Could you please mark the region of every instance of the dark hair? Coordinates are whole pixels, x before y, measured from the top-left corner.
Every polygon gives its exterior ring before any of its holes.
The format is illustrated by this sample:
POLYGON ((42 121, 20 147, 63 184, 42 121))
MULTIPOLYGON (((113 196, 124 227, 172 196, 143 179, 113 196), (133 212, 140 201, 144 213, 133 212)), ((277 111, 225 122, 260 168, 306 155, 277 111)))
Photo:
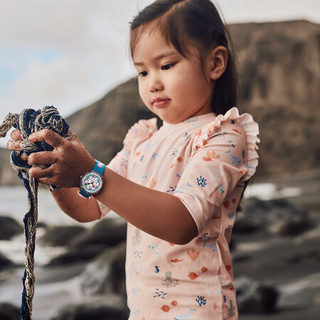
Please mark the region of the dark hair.
POLYGON ((152 21, 157 20, 157 26, 168 43, 172 44, 177 51, 187 58, 190 41, 198 49, 201 61, 209 51, 217 46, 224 46, 228 51, 228 61, 226 69, 222 76, 216 82, 215 88, 212 101, 212 110, 217 114, 223 114, 231 108, 237 105, 237 83, 236 68, 230 39, 228 31, 221 18, 216 8, 210 0, 157 0, 145 8, 135 17, 131 23, 131 36, 130 45, 132 54, 139 37, 138 27, 152 21))

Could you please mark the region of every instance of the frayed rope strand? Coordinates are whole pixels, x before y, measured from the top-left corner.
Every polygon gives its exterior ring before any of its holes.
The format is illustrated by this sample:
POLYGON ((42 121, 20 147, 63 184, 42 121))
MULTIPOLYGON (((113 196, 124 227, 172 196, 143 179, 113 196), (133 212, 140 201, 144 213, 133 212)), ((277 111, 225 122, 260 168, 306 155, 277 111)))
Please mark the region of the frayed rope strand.
MULTIPOLYGON (((32 305, 34 294, 35 277, 34 272, 34 257, 38 216, 38 180, 29 177, 29 171, 30 167, 26 161, 22 161, 20 157, 20 151, 12 151, 10 159, 11 165, 17 170, 18 176, 23 182, 28 194, 28 209, 23 220, 24 224, 25 242, 25 270, 22 280, 23 286, 21 306, 20 312, 22 320, 31 320, 32 312, 32 305)), ((22 149, 25 154, 29 155, 34 152, 43 151, 51 151, 53 148, 45 142, 34 143, 27 139, 31 133, 44 129, 49 129, 57 133, 63 137, 68 138, 69 125, 60 115, 55 107, 51 106, 46 106, 40 110, 24 109, 20 114, 14 114, 10 113, 4 120, 0 127, 0 137, 5 137, 9 130, 13 127, 17 128, 21 133, 23 137, 22 149)), ((49 186, 51 190, 55 190, 59 188, 53 185, 49 186)))

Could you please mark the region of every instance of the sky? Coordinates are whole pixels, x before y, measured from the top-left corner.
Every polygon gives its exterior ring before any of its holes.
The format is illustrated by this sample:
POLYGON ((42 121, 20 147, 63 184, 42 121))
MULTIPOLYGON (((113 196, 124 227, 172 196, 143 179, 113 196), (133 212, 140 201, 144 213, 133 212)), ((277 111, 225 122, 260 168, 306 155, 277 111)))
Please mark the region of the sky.
MULTIPOLYGON (((103 97, 108 91, 136 75, 131 63, 128 47, 129 39, 129 23, 139 10, 154 1, 152 0, 0 0, 0 123, 9 112, 19 113, 25 108, 38 109, 46 105, 55 105, 61 114, 65 117, 103 97)), ((320 24, 320 0, 212 0, 222 13, 226 23, 278 21, 285 20, 304 19, 320 24)), ((1 139, 0 146, 4 146, 8 139, 1 139)))

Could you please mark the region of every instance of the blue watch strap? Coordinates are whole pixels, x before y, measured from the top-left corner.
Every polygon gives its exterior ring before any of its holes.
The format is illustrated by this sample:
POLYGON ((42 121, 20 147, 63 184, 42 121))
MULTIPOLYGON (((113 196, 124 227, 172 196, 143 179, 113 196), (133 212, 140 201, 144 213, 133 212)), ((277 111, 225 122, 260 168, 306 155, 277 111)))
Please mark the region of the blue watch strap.
POLYGON ((94 171, 98 173, 102 176, 105 170, 105 165, 99 161, 97 160, 95 160, 95 162, 94 167, 92 171, 94 171))

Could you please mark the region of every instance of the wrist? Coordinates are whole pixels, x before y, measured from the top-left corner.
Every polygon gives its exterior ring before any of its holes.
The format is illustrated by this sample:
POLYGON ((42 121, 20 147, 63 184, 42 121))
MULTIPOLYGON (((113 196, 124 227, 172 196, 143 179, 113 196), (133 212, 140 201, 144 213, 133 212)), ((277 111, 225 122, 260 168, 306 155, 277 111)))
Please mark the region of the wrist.
POLYGON ((98 161, 96 159, 92 170, 88 172, 81 176, 80 185, 79 195, 86 198, 90 198, 92 195, 96 195, 97 194, 102 190, 103 186, 103 176, 105 169, 105 165, 98 161))

